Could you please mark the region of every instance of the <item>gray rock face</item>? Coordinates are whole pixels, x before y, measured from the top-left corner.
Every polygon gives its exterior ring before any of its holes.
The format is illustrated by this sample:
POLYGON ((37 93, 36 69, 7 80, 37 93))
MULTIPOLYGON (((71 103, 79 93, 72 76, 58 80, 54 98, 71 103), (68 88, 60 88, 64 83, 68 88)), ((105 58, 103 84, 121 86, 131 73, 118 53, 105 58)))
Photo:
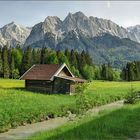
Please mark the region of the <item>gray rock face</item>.
POLYGON ((63 22, 63 28, 65 32, 68 32, 74 30, 78 30, 82 31, 83 34, 91 37, 92 36, 96 36, 98 31, 98 27, 94 22, 93 23, 91 19, 86 16, 81 12, 78 12, 74 14, 69 13, 68 15, 63 22))
POLYGON ((121 38, 127 38, 128 37, 128 33, 126 29, 109 20, 99 18, 95 17, 90 17, 90 18, 98 27, 98 33, 108 33, 112 35, 117 36, 121 38))
POLYGON ((37 24, 33 27, 31 32, 24 45, 24 46, 28 46, 38 41, 43 40, 46 33, 51 33, 53 34, 56 41, 58 41, 56 40, 60 37, 62 37, 62 33, 61 28, 62 22, 59 18, 54 16, 55 17, 49 17, 51 16, 47 17, 44 21, 45 22, 39 22, 41 23, 37 24))
POLYGON ((114 36, 116 36, 122 38, 128 38, 134 41, 136 41, 140 42, 140 35, 136 33, 132 32, 131 32, 127 29, 124 28, 109 20, 104 19, 95 17, 89 17, 85 16, 82 12, 78 12, 73 14, 69 13, 67 17, 62 21, 57 17, 56 16, 52 17, 48 17, 44 20, 45 21, 35 25, 32 30, 24 45, 25 46, 27 46, 35 43, 39 41, 44 40, 44 37, 46 33, 50 33, 53 34, 55 41, 56 44, 63 40, 69 32, 74 31, 77 35, 77 39, 80 32, 86 36, 91 37, 100 36, 105 33, 108 33, 114 36))
POLYGON ((11 46, 12 47, 13 47, 17 44, 23 45, 26 39, 30 33, 30 30, 32 29, 24 27, 16 24, 17 23, 12 22, 8 24, 1 28, 0 29, 0 46, 6 45, 7 44, 11 46))
POLYGON ((132 26, 127 28, 128 32, 129 32, 134 35, 137 41, 140 42, 140 25, 135 25, 137 26, 132 26))

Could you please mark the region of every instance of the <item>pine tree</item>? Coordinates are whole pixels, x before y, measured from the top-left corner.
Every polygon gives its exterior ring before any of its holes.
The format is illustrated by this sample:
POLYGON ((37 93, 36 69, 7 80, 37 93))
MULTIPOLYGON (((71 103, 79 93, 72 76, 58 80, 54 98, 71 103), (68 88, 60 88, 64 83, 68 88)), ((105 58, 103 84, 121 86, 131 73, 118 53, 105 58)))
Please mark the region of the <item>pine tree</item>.
POLYGON ((85 55, 86 63, 88 65, 92 66, 93 65, 92 58, 90 56, 88 50, 85 55))
POLYGON ((121 73, 121 78, 122 80, 126 80, 126 68, 123 68, 122 72, 121 73))
POLYGON ((121 76, 122 74, 123 78, 123 79, 129 81, 133 81, 140 80, 140 61, 133 61, 135 62, 131 62, 127 63, 125 68, 123 68, 121 76))
POLYGON ((64 53, 68 60, 69 61, 70 61, 70 57, 71 55, 69 50, 67 49, 69 48, 66 48, 64 53))
POLYGON ((71 65, 75 67, 76 69, 77 67, 77 61, 76 56, 74 50, 71 50, 71 55, 70 56, 71 60, 70 58, 71 62, 71 65))
POLYGON ((32 66, 32 49, 29 47, 28 46, 24 53, 21 66, 21 70, 20 71, 21 75, 26 71, 32 66))
POLYGON ((128 63, 128 81, 133 81, 134 79, 134 70, 133 72, 134 68, 133 70, 134 66, 133 68, 133 63, 128 63))
POLYGON ((136 73, 137 81, 140 80, 140 61, 136 61, 136 67, 137 75, 136 73))
POLYGON ((107 68, 108 66, 107 71, 108 74, 107 77, 108 75, 107 80, 112 81, 113 81, 113 70, 110 64, 108 64, 107 68))
MULTIPOLYGON (((35 60, 36 64, 40 64, 41 60, 40 61, 41 55, 41 50, 39 49, 37 49, 36 52, 35 60)), ((45 56, 46 58, 46 55, 45 56)))
POLYGON ((45 58, 46 48, 43 47, 41 50, 40 63, 40 64, 44 64, 45 62, 45 58))
POLYGON ((101 67, 95 66, 95 80, 100 80, 101 78, 101 67))
POLYGON ((15 64, 14 57, 12 55, 11 60, 11 65, 10 70, 12 80, 14 77, 15 64))
POLYGON ((46 64, 58 64, 58 59, 55 51, 51 50, 47 53, 49 54, 45 57, 45 60, 46 64))
POLYGON ((86 56, 85 51, 82 51, 81 56, 81 60, 80 58, 81 64, 82 68, 83 67, 87 64, 86 61, 86 56))
POLYGON ((9 78, 10 74, 9 64, 8 59, 8 47, 6 46, 4 46, 3 51, 3 77, 5 78, 9 78))
POLYGON ((0 77, 4 76, 3 75, 3 66, 2 55, 2 51, 0 49, 0 77))
POLYGON ((67 65, 68 66, 69 66, 69 62, 68 59, 62 51, 58 50, 57 52, 57 56, 59 63, 59 64, 66 63, 67 65))
POLYGON ((101 79, 106 80, 107 80, 107 69, 105 64, 103 64, 101 70, 101 79))
POLYGON ((93 80, 94 75, 94 71, 92 66, 86 65, 83 67, 82 74, 84 78, 89 80, 93 80))
POLYGON ((23 51, 18 47, 13 49, 12 48, 11 55, 12 57, 13 55, 15 63, 15 67, 16 69, 20 69, 23 55, 23 51))

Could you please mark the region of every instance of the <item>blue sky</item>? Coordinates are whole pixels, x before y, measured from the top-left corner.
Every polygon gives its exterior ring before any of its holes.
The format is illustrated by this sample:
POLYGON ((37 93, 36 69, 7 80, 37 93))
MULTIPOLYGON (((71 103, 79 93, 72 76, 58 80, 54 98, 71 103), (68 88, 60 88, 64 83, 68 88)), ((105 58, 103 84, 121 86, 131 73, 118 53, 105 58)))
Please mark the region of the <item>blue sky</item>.
POLYGON ((58 16, 62 21, 66 17, 69 12, 73 13, 79 11, 83 12, 85 15, 109 19, 124 27, 132 26, 133 25, 140 24, 140 1, 0 1, 0 27, 1 27, 6 24, 11 22, 14 21, 19 24, 26 26, 32 26, 37 23, 43 21, 48 16, 58 16))

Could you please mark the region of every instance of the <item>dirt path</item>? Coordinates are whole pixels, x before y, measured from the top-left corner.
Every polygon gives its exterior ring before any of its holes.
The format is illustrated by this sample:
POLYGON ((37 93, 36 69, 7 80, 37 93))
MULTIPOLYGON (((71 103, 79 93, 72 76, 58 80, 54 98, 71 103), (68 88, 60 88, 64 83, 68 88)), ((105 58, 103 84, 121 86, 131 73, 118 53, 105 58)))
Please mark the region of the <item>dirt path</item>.
MULTIPOLYGON (((52 119, 42 122, 40 122, 32 124, 28 124, 25 126, 20 126, 15 129, 11 129, 7 132, 3 133, 0 134, 0 140, 21 140, 25 139, 30 136, 36 133, 41 131, 45 131, 53 129, 58 127, 64 124, 69 121, 70 118, 68 117, 59 117, 52 119)), ((113 103, 112 103, 98 107, 96 107, 92 109, 91 109, 87 112, 91 114, 92 115, 94 115, 98 114, 99 111, 107 109, 112 109, 119 108, 123 106, 123 101, 118 101, 113 103)))
POLYGON ((119 101, 112 103, 104 105, 98 107, 94 107, 93 109, 88 110, 88 114, 89 113, 92 115, 97 115, 100 111, 108 109, 114 109, 122 107, 124 104, 123 105, 123 100, 122 100, 120 101, 119 101))

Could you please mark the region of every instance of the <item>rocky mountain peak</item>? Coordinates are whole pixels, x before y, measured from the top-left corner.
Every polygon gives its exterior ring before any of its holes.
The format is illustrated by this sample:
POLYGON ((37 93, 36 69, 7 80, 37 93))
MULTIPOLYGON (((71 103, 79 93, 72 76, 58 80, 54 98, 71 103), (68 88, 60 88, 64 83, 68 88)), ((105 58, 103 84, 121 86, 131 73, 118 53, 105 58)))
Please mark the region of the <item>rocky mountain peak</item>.
POLYGON ((73 13, 75 14, 69 13, 68 14, 64 20, 64 22, 69 20, 73 20, 84 19, 84 18, 87 19, 89 18, 83 14, 83 13, 79 11, 80 12, 73 13))
POLYGON ((56 16, 49 16, 43 21, 46 22, 51 22, 52 23, 61 22, 60 18, 59 18, 56 16))
POLYGON ((1 46, 4 45, 8 44, 12 46, 12 47, 16 45, 17 43, 23 45, 23 44, 28 36, 30 32, 30 29, 23 26, 16 24, 18 23, 12 22, 6 25, 1 28, 0 27, 0 32, 1 36, 0 43, 1 46))
MULTIPOLYGON (((77 30, 81 30, 85 35, 93 36, 94 34, 94 33, 93 29, 94 25, 90 19, 81 12, 80 11, 73 14, 69 13, 67 17, 64 19, 63 24, 63 29, 67 32, 77 29, 77 30)), ((96 31, 96 28, 95 29, 96 31)))
POLYGON ((75 13, 74 12, 73 16, 83 18, 81 17, 86 17, 87 19, 87 16, 83 15, 85 14, 80 11, 79 11, 75 13))

